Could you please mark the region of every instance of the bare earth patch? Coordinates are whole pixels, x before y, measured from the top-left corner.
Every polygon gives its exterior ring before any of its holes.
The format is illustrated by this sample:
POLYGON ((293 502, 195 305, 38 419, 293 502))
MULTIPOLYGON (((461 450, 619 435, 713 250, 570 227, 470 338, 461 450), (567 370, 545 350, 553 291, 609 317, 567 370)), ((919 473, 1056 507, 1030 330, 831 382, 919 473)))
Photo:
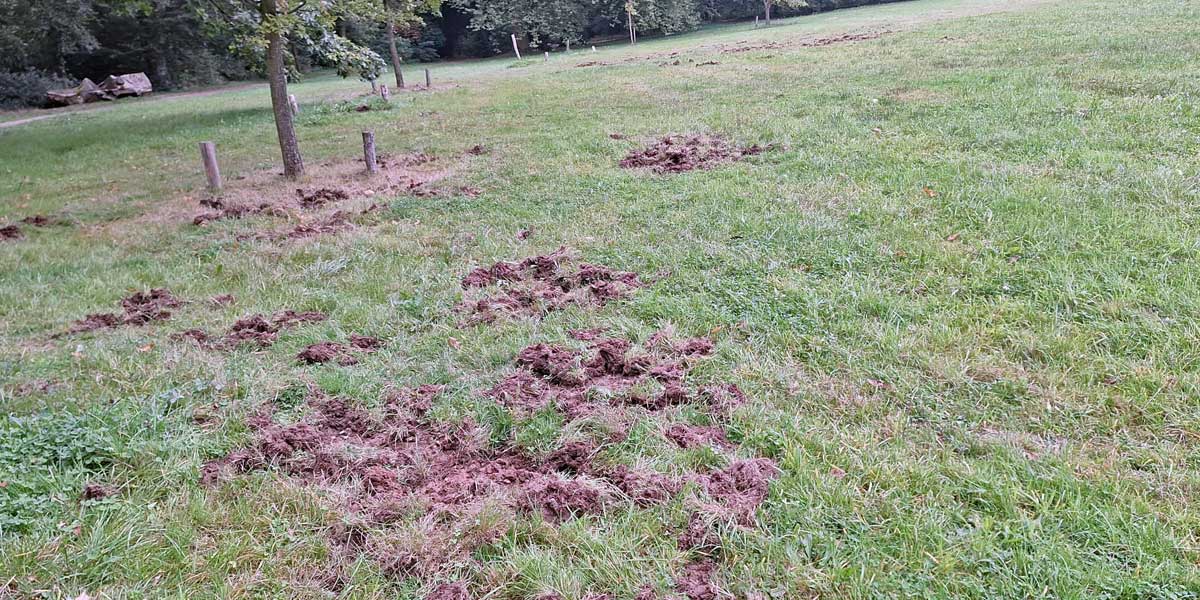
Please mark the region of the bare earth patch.
MULTIPOLYGON (((316 486, 335 499, 345 524, 331 530, 332 544, 346 556, 367 555, 393 576, 433 579, 450 563, 471 560, 473 552, 500 537, 517 515, 539 518, 552 525, 587 515, 602 517, 610 511, 665 503, 690 489, 685 500, 695 513, 679 536, 700 541, 685 550, 705 553, 697 563, 707 567, 688 566, 678 578, 678 590, 691 599, 710 577, 721 539, 709 529, 714 522, 736 527, 754 527, 754 515, 779 471, 771 459, 737 457, 719 425, 694 428, 694 444, 711 443, 717 452, 730 454, 723 468, 670 474, 644 471, 600 459, 605 445, 619 442, 636 419, 670 419, 664 408, 687 403, 720 424, 740 393, 732 383, 694 389, 686 384, 687 371, 714 351, 710 341, 701 337, 675 343, 659 333, 637 347, 622 338, 599 338, 582 350, 549 344, 530 345, 516 356, 513 373, 480 393, 521 416, 553 406, 567 422, 608 411, 618 428, 606 438, 564 441, 547 454, 537 454, 508 442, 496 442, 474 421, 442 422, 429 415, 443 388, 429 385, 386 392, 380 409, 370 412, 343 398, 312 394, 303 417, 277 420, 271 406, 249 419, 255 437, 250 445, 205 464, 200 480, 210 486, 240 472, 275 469, 304 485, 316 486), (643 390, 657 385, 661 400, 651 400, 643 390)), ((427 598, 473 598, 460 582, 437 586, 427 598)))
POLYGON ((694 134, 690 135, 672 134, 663 137, 643 149, 631 151, 620 163, 620 167, 629 169, 644 168, 659 174, 677 173, 700 169, 710 169, 725 163, 737 161, 746 156, 756 155, 773 148, 755 145, 740 147, 732 144, 719 135, 694 134))
POLYGON ((466 316, 463 325, 492 322, 502 315, 535 317, 568 305, 602 306, 610 301, 622 298, 646 284, 635 273, 619 271, 603 266, 576 261, 570 252, 564 247, 550 254, 530 257, 518 262, 500 261, 488 267, 475 268, 462 279, 462 288, 469 292, 482 291, 482 297, 465 300, 456 307, 457 311, 466 316))

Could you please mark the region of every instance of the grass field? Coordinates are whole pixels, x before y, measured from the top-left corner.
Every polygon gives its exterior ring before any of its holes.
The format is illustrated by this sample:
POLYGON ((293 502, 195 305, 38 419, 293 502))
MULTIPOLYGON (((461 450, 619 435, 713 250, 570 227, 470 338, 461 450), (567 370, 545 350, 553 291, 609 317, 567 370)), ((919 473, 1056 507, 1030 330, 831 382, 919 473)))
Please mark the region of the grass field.
MULTIPOLYGON (((390 110, 353 111, 365 84, 320 76, 292 87, 303 107, 298 130, 313 179, 295 184, 275 179, 278 154, 265 86, 123 103, 0 130, 0 225, 41 213, 59 220, 0 246, 0 508, 0 597, 223 598, 422 598, 439 583, 462 581, 475 599, 632 597, 647 588, 668 599, 696 554, 674 540, 702 491, 650 506, 615 500, 602 511, 557 522, 521 511, 477 516, 492 534, 434 572, 396 575, 367 552, 351 552, 333 542, 352 520, 336 488, 309 485, 269 467, 201 485, 201 466, 252 441, 251 415, 268 404, 290 419, 305 418, 305 395, 337 396, 373 411, 398 386, 445 385, 432 414, 443 422, 474 418, 494 445, 539 455, 596 432, 549 409, 527 416, 480 394, 509 373, 520 349, 541 342, 584 348, 567 331, 607 326, 609 335, 642 341, 658 330, 712 338, 717 350, 687 375, 689 384, 735 382, 750 399, 722 422, 736 446, 681 449, 664 440, 662 419, 709 425, 717 418, 686 405, 657 416, 632 412, 628 438, 602 447, 595 460, 677 475, 763 456, 781 469, 752 523, 719 523, 715 583, 721 598, 1195 598, 1200 595, 1200 72, 1200 13, 1191 2, 918 0, 789 20, 766 30, 733 24, 687 35, 515 63, 505 59, 432 66, 436 91, 396 93, 390 110), (329 173, 357 157, 363 129, 373 129, 383 154, 425 153, 436 158, 438 195, 378 193, 345 206, 386 205, 334 233, 290 241, 246 237, 315 218, 306 213, 191 224, 205 195, 196 142, 217 142, 230 196, 245 199, 340 181, 329 173), (651 283, 620 301, 480 324, 462 324, 460 279, 472 268, 553 251, 562 245, 585 261, 639 273, 651 283), (617 166, 628 151, 670 133, 719 133, 737 144, 778 144, 778 149, 710 169, 666 176, 617 166), (172 336, 190 327, 219 332, 239 317, 282 309, 323 311, 328 321, 284 330, 271 348, 216 351, 172 336), (159 286, 189 300, 167 320, 56 337, 85 314, 109 311, 132 292, 159 286), (355 333, 380 336, 386 345, 353 365, 302 365, 294 357, 303 347, 355 333), (809 47, 802 44, 849 32, 883 33, 874 39, 809 47), (113 493, 80 500, 88 483, 113 493), (218 293, 235 295, 232 305, 207 306, 218 293)), ((429 523, 410 515, 370 530, 371 538, 409 544, 429 523)))

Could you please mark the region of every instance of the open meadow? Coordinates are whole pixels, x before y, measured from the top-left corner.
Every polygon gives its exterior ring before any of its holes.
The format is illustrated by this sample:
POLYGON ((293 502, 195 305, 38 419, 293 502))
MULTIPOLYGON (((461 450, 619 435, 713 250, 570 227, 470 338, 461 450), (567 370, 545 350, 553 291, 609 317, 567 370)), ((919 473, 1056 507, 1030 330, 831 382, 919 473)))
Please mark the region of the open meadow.
POLYGON ((389 103, 367 96, 368 84, 323 73, 294 84, 306 178, 284 181, 266 84, 146 97, 5 127, 36 112, 0 115, 0 260, 0 598, 325 598, 543 600, 886 598, 1200 598, 1200 36, 1200 10, 1189 0, 915 0, 775 21, 769 29, 729 23, 682 35, 549 54, 413 66, 389 103), (209 195, 196 144, 215 141, 226 188, 209 195), (374 131, 381 173, 363 174, 361 131, 374 131))

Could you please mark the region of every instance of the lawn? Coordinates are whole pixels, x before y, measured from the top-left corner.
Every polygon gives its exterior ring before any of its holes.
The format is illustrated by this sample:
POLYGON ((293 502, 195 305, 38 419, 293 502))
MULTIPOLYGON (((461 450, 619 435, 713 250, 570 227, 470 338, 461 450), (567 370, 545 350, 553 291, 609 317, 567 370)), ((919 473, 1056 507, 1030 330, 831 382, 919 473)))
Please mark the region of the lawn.
POLYGON ((1200 12, 1188 1, 917 0, 787 20, 764 30, 741 24, 592 51, 431 65, 436 90, 396 92, 390 106, 357 97, 367 86, 321 74, 292 87, 302 106, 298 129, 311 179, 283 182, 265 86, 132 101, 0 129, 0 224, 18 223, 23 237, 0 243, 0 598, 427 598, 615 598, 1195 598, 1200 595, 1200 42, 1200 12), (459 303, 542 283, 525 279, 469 289, 461 280, 475 268, 552 253, 564 246, 571 260, 639 274, 607 302, 595 288, 491 318, 459 303), (676 175, 620 167, 625 155, 668 134, 710 134, 766 151, 676 175), (207 198, 196 143, 217 142, 229 204, 292 201, 295 189, 347 188, 351 199, 193 225, 207 198), (585 331, 598 328, 658 367, 682 366, 682 380, 538 367, 523 349, 593 356, 585 331), (498 466, 537 469, 532 488, 495 484, 471 502, 443 506, 404 487, 448 486, 498 466), (68 333, 84 315, 118 311, 122 297, 160 287, 187 301, 137 323, 68 333), (326 320, 270 328, 264 346, 216 340, 243 316, 318 310, 326 320), (495 387, 530 373, 539 389, 580 393, 581 414, 559 400, 527 407, 495 387), (379 337, 383 346, 311 365, 296 357, 307 346, 354 335, 379 337), (360 131, 370 129, 399 185, 359 176, 360 131), (307 427, 329 437, 271 459, 264 437, 307 427), (662 498, 643 498, 613 480, 614 469, 677 483, 662 498), (547 468, 570 448, 584 448, 569 468, 547 468), (741 404, 713 400, 733 384, 746 395, 741 404), (675 383, 687 399, 651 407, 675 383), (680 349, 694 337, 712 341, 712 351, 680 349), (51 217, 44 228, 17 222, 36 214, 51 217), (193 328, 210 334, 208 343, 177 335, 193 328), (315 457, 337 462, 333 472, 314 471, 315 457))

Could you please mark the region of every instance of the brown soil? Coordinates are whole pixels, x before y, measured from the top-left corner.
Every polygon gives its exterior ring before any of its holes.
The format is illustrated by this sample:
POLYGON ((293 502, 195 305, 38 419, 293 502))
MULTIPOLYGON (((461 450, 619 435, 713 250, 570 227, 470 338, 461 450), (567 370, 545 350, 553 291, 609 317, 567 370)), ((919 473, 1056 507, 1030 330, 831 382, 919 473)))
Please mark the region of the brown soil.
POLYGON ((209 300, 209 303, 216 307, 224 307, 232 305, 236 302, 236 297, 231 294, 220 294, 212 296, 209 300))
POLYGON ((683 572, 675 577, 675 590, 690 600, 716 600, 719 596, 720 592, 713 581, 713 577, 717 566, 714 561, 705 559, 691 563, 684 568, 683 572))
POLYGON ((230 349, 245 345, 249 345, 264 348, 271 346, 277 341, 279 332, 283 329, 303 324, 324 321, 327 317, 322 313, 314 311, 298 312, 290 310, 277 312, 270 320, 260 314, 251 315, 235 321, 224 335, 215 337, 200 329, 189 329, 174 335, 175 339, 191 339, 203 347, 219 349, 230 349))
POLYGON ((67 335, 126 325, 144 325, 149 323, 168 319, 172 314, 169 309, 181 306, 184 302, 173 295, 170 291, 163 288, 155 288, 148 291, 135 293, 121 300, 122 313, 92 313, 77 321, 62 335, 67 335))
POLYGON ((616 271, 604 266, 575 262, 566 248, 560 248, 555 253, 531 257, 519 262, 498 262, 489 267, 475 268, 462 279, 463 290, 488 289, 496 288, 495 292, 474 300, 466 300, 458 305, 457 310, 467 316, 463 325, 492 322, 502 315, 535 317, 568 305, 602 306, 613 300, 623 298, 636 289, 645 286, 636 273, 616 271))
POLYGON ((778 41, 753 44, 744 42, 734 46, 721 46, 720 51, 724 53, 738 53, 765 50, 778 50, 798 47, 802 48, 823 47, 838 44, 878 39, 884 35, 895 32, 888 30, 848 33, 839 35, 794 41, 778 41))
POLYGON ((33 215, 21 219, 21 223, 35 227, 47 227, 55 224, 59 222, 57 219, 43 215, 33 215))
POLYGON ((296 192, 301 207, 308 209, 318 208, 328 203, 349 200, 349 194, 343 190, 322 187, 309 191, 297 188, 296 192))
POLYGON ((382 346, 382 341, 374 337, 351 335, 349 344, 345 344, 327 341, 309 345, 297 355, 297 360, 302 363, 309 364, 320 364, 335 361, 339 364, 344 366, 356 364, 359 360, 358 352, 372 352, 382 346))
POLYGON ((12 224, 8 224, 0 227, 0 240, 18 240, 24 237, 24 236, 18 225, 12 224))
POLYGON ((110 486, 93 482, 88 482, 84 487, 81 493, 82 500, 100 500, 114 495, 118 492, 110 486))
MULTIPOLYGON (((302 483, 330 490, 340 501, 345 524, 330 534, 337 548, 374 558, 385 572, 397 576, 434 577, 449 563, 467 559, 473 551, 501 535, 511 518, 487 520, 498 524, 481 529, 479 515, 488 510, 539 516, 552 524, 587 515, 602 515, 611 507, 630 503, 644 507, 671 501, 692 481, 705 498, 692 501, 705 527, 715 519, 747 524, 778 470, 766 459, 735 460, 723 469, 674 476, 596 460, 603 446, 592 440, 572 439, 542 457, 506 444, 494 445, 486 432, 470 421, 444 422, 430 418, 431 405, 442 390, 437 385, 395 389, 383 394, 381 409, 370 413, 343 399, 314 393, 304 417, 276 423, 270 406, 248 420, 254 434, 251 445, 205 464, 201 481, 210 485, 236 473, 264 469, 278 470, 302 483), (388 533, 392 523, 418 523, 419 534, 397 537, 388 533)), ((686 372, 713 349, 710 341, 699 338, 675 343, 658 334, 637 347, 624 339, 597 339, 584 351, 551 344, 533 344, 515 356, 513 373, 482 394, 518 411, 554 406, 568 422, 601 411, 615 411, 626 429, 647 409, 686 402, 711 406, 710 394, 686 387, 686 372), (664 401, 648 401, 633 389, 659 384, 664 401)), ((689 538, 688 551, 718 546, 720 540, 710 531, 689 526, 679 539, 689 538)), ((274 324, 259 316, 243 320, 245 330, 270 332, 274 324)), ((462 594, 466 588, 442 585, 435 594, 462 594)), ((349 344, 375 347, 377 340, 363 338, 349 344)), ((722 418, 717 410, 708 410, 714 419, 722 418)), ((558 269, 542 262, 546 273, 558 269)), ((620 432, 605 444, 624 438, 620 432)), ((495 272, 508 277, 503 267, 495 272)))
POLYGON ((746 156, 756 155, 772 148, 755 145, 744 147, 739 147, 716 135, 688 135, 672 134, 663 137, 643 149, 631 151, 620 163, 621 168, 645 168, 660 174, 685 172, 697 169, 710 169, 721 164, 737 161, 746 156))
POLYGON ((458 582, 454 583, 448 583, 440 584, 425 596, 425 600, 471 600, 471 597, 463 583, 458 582))

